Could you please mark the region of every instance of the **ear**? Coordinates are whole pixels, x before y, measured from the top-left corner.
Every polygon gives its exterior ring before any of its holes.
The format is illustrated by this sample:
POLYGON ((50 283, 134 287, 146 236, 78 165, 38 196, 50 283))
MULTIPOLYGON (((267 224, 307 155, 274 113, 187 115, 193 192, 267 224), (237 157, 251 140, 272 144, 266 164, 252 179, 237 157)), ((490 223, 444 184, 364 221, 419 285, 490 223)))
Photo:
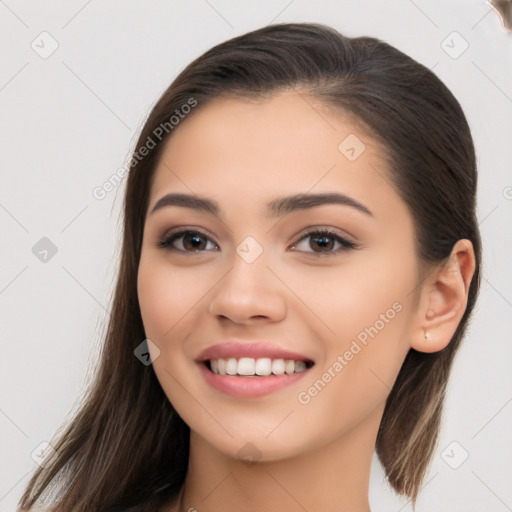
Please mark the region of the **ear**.
POLYGON ((437 268, 427 277, 422 286, 415 325, 411 340, 411 347, 421 352, 436 352, 445 348, 451 340, 466 309, 470 284, 475 271, 475 259, 473 245, 469 239, 461 239, 454 244, 448 261, 439 268, 437 268))

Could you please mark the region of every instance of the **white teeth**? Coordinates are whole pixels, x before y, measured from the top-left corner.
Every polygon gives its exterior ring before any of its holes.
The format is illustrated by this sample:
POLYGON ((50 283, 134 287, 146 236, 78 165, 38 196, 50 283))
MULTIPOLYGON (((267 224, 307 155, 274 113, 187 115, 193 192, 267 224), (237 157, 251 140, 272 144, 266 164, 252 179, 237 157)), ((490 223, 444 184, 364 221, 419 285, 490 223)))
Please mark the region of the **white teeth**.
POLYGON ((237 360, 234 358, 230 358, 227 360, 226 367, 226 373, 229 375, 236 375, 237 373, 237 360))
POLYGON ((250 358, 242 358, 238 360, 237 371, 238 375, 244 375, 248 376, 256 374, 255 373, 255 363, 254 359, 250 358))
POLYGON ((295 362, 292 360, 287 360, 285 363, 285 370, 286 374, 290 374, 294 373, 295 369, 295 362))
POLYGON ((303 361, 299 361, 279 359, 261 358, 257 359, 246 357, 238 359, 234 358, 225 358, 213 359, 209 361, 212 372, 222 375, 257 376, 280 375, 298 373, 306 370, 306 363, 303 361))
POLYGON ((262 376, 266 376, 271 375, 272 371, 272 360, 269 358, 260 358, 262 359, 257 359, 255 365, 255 371, 256 375, 262 376))
POLYGON ((275 375, 283 375, 285 372, 285 364, 283 359, 276 359, 272 361, 272 373, 275 375))

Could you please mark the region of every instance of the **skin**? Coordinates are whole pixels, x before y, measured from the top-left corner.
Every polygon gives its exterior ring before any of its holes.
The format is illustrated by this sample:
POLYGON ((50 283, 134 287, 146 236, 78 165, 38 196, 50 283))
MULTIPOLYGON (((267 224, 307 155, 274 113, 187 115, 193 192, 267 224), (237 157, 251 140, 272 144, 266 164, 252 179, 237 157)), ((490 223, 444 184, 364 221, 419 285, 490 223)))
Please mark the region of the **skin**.
POLYGON ((389 181, 383 150, 351 118, 333 112, 313 97, 286 90, 260 102, 228 98, 216 99, 184 120, 167 142, 151 187, 138 275, 138 295, 146 335, 161 352, 152 351, 154 372, 169 400, 191 429, 189 466, 181 499, 164 510, 231 511, 369 511, 369 478, 376 437, 386 400, 409 348, 432 353, 447 346, 465 310, 475 260, 470 240, 458 240, 447 263, 431 271, 420 285, 412 217, 389 181), (203 349, 228 338, 264 340, 308 356, 316 363, 307 376, 292 385, 260 398, 233 398, 208 386, 194 360, 203 349), (265 212, 266 202, 284 195, 339 191, 360 201, 373 213, 373 218, 349 206, 328 204, 270 219, 265 212), (357 335, 373 324, 397 302, 402 308, 378 332, 307 404, 298 402, 298 394, 308 390, 350 348, 357 335), (170 192, 192 193, 218 201, 222 211, 217 215, 180 206, 168 206, 148 215, 159 198, 170 192), (174 241, 175 251, 157 247, 158 241, 172 228, 181 226, 206 232, 198 253, 183 237, 174 241), (359 245, 323 258, 322 251, 332 252, 341 246, 332 238, 323 250, 315 235, 303 238, 307 227, 327 228, 359 245), (358 158, 351 162, 337 148, 349 133, 357 135, 367 146, 358 158), (249 264, 235 250, 248 235, 254 238, 264 251, 249 264), (258 463, 247 464, 238 453, 249 441, 257 448, 258 463))

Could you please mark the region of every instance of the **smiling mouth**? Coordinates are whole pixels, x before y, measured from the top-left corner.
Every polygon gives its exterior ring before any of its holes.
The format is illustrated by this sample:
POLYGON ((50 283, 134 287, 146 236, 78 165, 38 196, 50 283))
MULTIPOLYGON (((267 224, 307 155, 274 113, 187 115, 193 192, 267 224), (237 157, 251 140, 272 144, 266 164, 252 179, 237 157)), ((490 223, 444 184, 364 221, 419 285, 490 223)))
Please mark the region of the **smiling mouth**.
POLYGON ((244 357, 240 358, 220 358, 207 360, 202 362, 210 372, 224 376, 263 377, 289 375, 302 372, 314 366, 314 362, 309 360, 305 361, 301 360, 261 358, 255 358, 244 357))

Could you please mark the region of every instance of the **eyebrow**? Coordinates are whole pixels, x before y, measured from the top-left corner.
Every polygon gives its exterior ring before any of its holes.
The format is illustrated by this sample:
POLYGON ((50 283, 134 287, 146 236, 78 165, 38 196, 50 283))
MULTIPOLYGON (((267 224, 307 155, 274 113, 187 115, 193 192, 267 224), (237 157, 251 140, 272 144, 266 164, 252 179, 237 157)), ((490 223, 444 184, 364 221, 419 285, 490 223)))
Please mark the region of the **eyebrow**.
MULTIPOLYGON (((289 213, 329 204, 337 204, 351 207, 356 209, 371 217, 374 217, 373 213, 364 205, 352 197, 339 193, 323 193, 311 194, 299 194, 277 198, 267 203, 268 217, 277 217, 289 213)), ((201 196, 178 193, 171 193, 160 198, 151 210, 150 215, 165 207, 172 206, 179 206, 208 212, 220 217, 221 210, 219 204, 215 201, 201 196)))

